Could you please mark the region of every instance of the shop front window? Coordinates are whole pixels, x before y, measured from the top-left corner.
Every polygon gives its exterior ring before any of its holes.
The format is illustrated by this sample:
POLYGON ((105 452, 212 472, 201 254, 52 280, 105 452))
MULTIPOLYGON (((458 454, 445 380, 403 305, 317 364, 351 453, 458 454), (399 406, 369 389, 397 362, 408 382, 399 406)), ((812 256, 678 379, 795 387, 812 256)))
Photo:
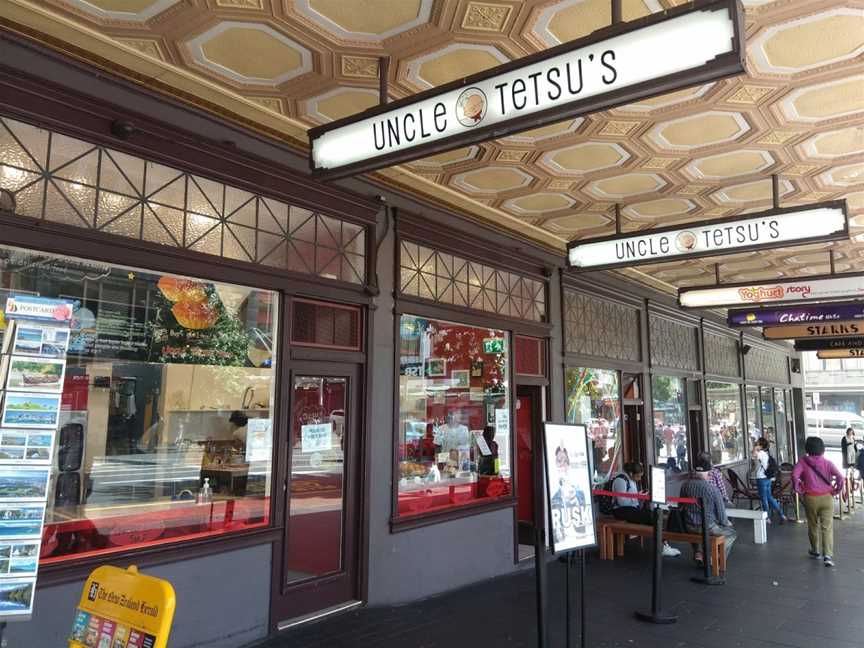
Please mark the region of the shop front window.
POLYGON ((768 387, 761 387, 761 410, 763 426, 762 435, 769 441, 772 454, 776 451, 777 441, 774 413, 775 410, 774 403, 773 389, 768 387))
POLYGON ((789 450, 788 428, 786 403, 784 397, 784 391, 777 388, 774 392, 775 401, 776 441, 776 453, 775 458, 779 463, 790 462, 791 458, 789 450))
POLYGON ((567 368, 566 373, 566 422, 585 425, 593 448, 593 479, 595 484, 604 484, 621 468, 621 412, 619 375, 617 371, 588 368, 567 368))
POLYGON ((725 464, 743 460, 745 455, 744 442, 744 433, 741 406, 741 388, 737 384, 707 381, 707 398, 710 452, 713 464, 725 464))
POLYGON ((761 401, 759 387, 753 386, 747 386, 745 389, 745 402, 748 426, 749 446, 752 448, 756 440, 762 436, 761 401))
POLYGON ((663 465, 671 472, 680 472, 687 469, 689 465, 685 379, 670 376, 654 375, 652 379, 652 392, 654 423, 654 440, 657 465, 663 465))
POLYGON ((402 314, 400 321, 400 351, 398 469, 398 516, 408 516, 439 511, 509 495, 511 491, 510 448, 509 338, 507 332, 402 314))
MULTIPOLYGON (((261 527, 269 523, 277 295, 267 291, 22 250, 0 247, 0 306, 12 295, 28 295, 65 300, 73 309, 71 331, 63 334, 64 345, 50 347, 66 361, 40 557, 43 563, 261 527)), ((28 336, 39 330, 3 316, 0 308, 0 327, 12 341, 12 353, 33 353, 28 336)), ((3 439, 20 437, 4 418, 3 439)))

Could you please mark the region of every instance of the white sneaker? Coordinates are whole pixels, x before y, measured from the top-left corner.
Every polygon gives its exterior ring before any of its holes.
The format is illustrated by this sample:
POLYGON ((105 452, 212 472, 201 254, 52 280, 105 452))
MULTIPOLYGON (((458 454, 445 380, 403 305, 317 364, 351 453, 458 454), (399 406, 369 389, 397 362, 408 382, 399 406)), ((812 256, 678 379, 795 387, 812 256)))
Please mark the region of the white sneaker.
POLYGON ((667 543, 664 543, 662 551, 662 555, 668 557, 676 557, 680 555, 681 551, 671 546, 667 543))

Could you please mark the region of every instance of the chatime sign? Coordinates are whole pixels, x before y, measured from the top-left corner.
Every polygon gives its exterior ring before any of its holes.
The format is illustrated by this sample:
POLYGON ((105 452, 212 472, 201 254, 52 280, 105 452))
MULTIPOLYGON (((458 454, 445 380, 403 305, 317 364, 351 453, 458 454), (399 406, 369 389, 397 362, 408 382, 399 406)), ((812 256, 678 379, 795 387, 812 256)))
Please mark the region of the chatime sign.
POLYGON ((632 266, 669 260, 719 255, 733 250, 737 252, 818 241, 839 240, 848 238, 848 221, 845 201, 835 201, 804 207, 781 208, 746 216, 709 222, 685 228, 678 227, 654 229, 643 233, 568 243, 568 264, 573 268, 594 270, 632 266))
POLYGON ((845 321, 820 324, 780 326, 764 328, 763 335, 764 339, 784 339, 819 338, 864 335, 864 321, 845 321))
POLYGON ((729 311, 727 318, 727 325, 732 327, 778 326, 785 325, 815 323, 827 323, 851 320, 864 320, 864 303, 860 302, 844 302, 846 303, 824 304, 809 306, 745 309, 729 311))
POLYGON ((743 14, 739 0, 719 0, 699 6, 665 10, 635 21, 614 25, 588 36, 406 98, 372 108, 360 114, 310 129, 310 165, 314 173, 332 178, 364 172, 558 122, 577 116, 745 72, 743 14))

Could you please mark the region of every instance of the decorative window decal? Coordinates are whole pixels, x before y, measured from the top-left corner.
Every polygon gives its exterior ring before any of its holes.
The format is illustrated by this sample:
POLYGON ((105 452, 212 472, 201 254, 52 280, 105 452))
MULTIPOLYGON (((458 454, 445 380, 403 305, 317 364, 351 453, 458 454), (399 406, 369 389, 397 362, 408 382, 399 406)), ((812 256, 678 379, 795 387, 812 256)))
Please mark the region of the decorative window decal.
POLYGON ((546 317, 544 282, 501 270, 403 240, 400 249, 400 290, 402 294, 525 320, 543 322, 546 317))
POLYGON ((356 284, 365 282, 365 231, 363 227, 189 173, 0 116, 0 188, 12 195, 15 214, 198 252, 356 284))

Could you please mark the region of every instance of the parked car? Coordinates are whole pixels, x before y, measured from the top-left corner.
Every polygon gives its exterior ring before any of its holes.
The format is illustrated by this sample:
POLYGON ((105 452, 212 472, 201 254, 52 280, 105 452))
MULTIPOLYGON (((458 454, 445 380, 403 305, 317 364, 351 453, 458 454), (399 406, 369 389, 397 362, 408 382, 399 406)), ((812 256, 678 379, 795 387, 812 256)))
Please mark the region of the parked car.
POLYGON ((854 413, 838 411, 814 410, 809 410, 805 412, 807 436, 816 436, 821 438, 827 446, 839 446, 847 428, 852 427, 857 438, 864 438, 864 418, 854 413))

